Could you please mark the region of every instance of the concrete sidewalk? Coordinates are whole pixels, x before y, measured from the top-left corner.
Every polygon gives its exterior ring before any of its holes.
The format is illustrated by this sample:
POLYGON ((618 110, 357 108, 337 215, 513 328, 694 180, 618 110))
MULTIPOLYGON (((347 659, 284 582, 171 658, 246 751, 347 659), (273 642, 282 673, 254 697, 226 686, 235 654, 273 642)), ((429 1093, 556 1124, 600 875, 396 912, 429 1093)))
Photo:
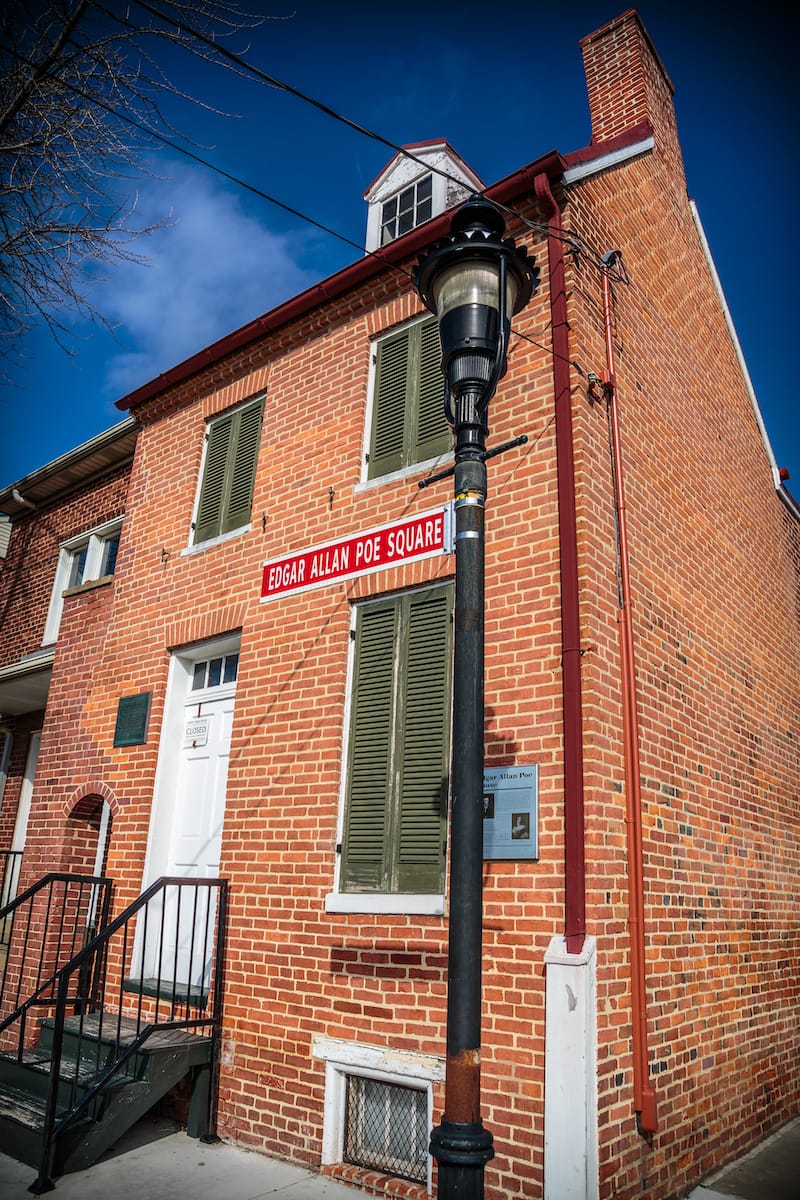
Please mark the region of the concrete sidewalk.
MULTIPOLYGON (((58 1177, 53 1200, 260 1200, 280 1194, 282 1200, 352 1200, 362 1193, 311 1171, 220 1142, 209 1146, 189 1137, 168 1119, 144 1118, 90 1169, 58 1177)), ((28 1188, 38 1174, 35 1169, 0 1153, 0 1197, 4 1200, 32 1200, 28 1188)))
POLYGON ((800 1116, 783 1127, 746 1155, 712 1175, 699 1187, 690 1193, 688 1200, 729 1200, 734 1197, 744 1200, 800 1200, 800 1116))
MULTIPOLYGON (((165 1119, 144 1118, 89 1170, 66 1175, 56 1180, 55 1200, 262 1200, 280 1193, 282 1200, 353 1200, 364 1193, 311 1171, 223 1143, 205 1145, 187 1136, 175 1123, 165 1119)), ((741 1159, 714 1174, 688 1195, 688 1200, 800 1200, 800 1118, 795 1119, 741 1159)), ((36 1176, 36 1170, 0 1154, 0 1197, 4 1200, 31 1200, 28 1188, 36 1176)))

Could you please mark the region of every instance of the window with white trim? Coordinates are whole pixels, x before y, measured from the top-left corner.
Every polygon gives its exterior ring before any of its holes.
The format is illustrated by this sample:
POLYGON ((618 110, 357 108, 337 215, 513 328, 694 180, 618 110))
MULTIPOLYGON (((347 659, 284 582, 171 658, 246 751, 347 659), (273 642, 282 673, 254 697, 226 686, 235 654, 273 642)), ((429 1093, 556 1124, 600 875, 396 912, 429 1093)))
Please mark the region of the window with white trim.
POLYGON ((383 202, 381 212, 380 244, 383 245, 403 235, 412 229, 430 219, 433 213, 433 178, 431 174, 427 174, 383 202))
POLYGON ((7 781, 10 758, 13 745, 13 735, 10 730, 0 726, 0 810, 2 810, 2 805, 7 781))
POLYGON ((260 397, 209 421, 205 435, 206 441, 201 480, 191 543, 198 544, 249 526, 265 398, 260 397))
POLYGON ((440 367, 441 351, 436 318, 431 317, 416 321, 378 339, 373 347, 373 378, 370 431, 368 440, 367 479, 374 479, 441 455, 452 449, 452 434, 444 415, 444 383, 440 367))
POLYGON ((58 563, 43 640, 44 645, 52 644, 57 638, 63 610, 63 594, 66 590, 91 582, 113 576, 115 570, 123 519, 120 517, 65 541, 61 544, 58 563))
POLYGON ((444 884, 449 764, 453 594, 451 585, 441 585, 359 605, 355 613, 354 650, 344 822, 338 888, 342 893, 443 894, 444 884))
POLYGON ((312 1057, 325 1062, 325 1095, 322 1158, 323 1166, 347 1162, 389 1175, 414 1181, 431 1188, 432 1162, 427 1150, 432 1120, 433 1084, 444 1080, 445 1067, 443 1058, 416 1052, 315 1035, 312 1044, 312 1057))

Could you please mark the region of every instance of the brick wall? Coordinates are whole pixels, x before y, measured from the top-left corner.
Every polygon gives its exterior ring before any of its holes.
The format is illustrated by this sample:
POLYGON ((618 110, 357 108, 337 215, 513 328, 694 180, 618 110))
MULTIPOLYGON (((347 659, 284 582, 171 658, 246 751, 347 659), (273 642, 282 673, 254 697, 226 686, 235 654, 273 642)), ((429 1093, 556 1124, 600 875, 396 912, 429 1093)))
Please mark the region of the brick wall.
POLYGON ((87 483, 66 498, 35 513, 23 516, 14 523, 7 556, 0 578, 0 666, 11 664, 41 648, 46 620, 62 542, 123 514, 129 469, 126 465, 101 480, 87 483))
MULTIPOLYGON (((798 528, 775 495, 768 464, 686 202, 667 82, 634 15, 608 28, 623 41, 616 90, 636 78, 634 109, 604 114, 600 85, 590 78, 596 138, 615 135, 647 116, 656 132, 655 151, 569 188, 564 222, 588 248, 568 274, 576 464, 582 626, 589 931, 597 938, 601 1196, 669 1200, 797 1110, 796 952, 797 794, 798 528), (636 1133, 632 1098, 624 790, 613 505, 605 406, 588 396, 586 375, 606 365, 598 256, 611 247, 622 249, 632 282, 614 287, 615 341, 628 505, 642 760, 649 1040, 660 1127, 650 1141, 636 1133)), ((65 819, 80 794, 103 795, 114 810, 108 869, 117 882, 117 909, 137 895, 142 885, 172 650, 240 630, 241 656, 230 759, 221 870, 231 881, 231 920, 219 1128, 230 1139, 317 1167, 321 1149, 325 1069, 311 1051, 317 1035, 439 1055, 444 1051, 447 917, 325 912, 325 895, 333 889, 344 746, 352 603, 453 575, 450 557, 430 559, 262 604, 259 589, 263 561, 440 505, 451 497, 448 480, 420 493, 416 476, 360 485, 372 338, 420 311, 405 276, 391 271, 245 349, 144 406, 115 583, 72 597, 65 608, 36 797, 42 858, 51 846, 68 865, 65 819), (250 531, 187 553, 207 417, 265 389, 266 401, 250 531), (147 744, 112 747, 119 696, 153 692, 147 744)), ((539 861, 485 864, 483 1111, 498 1153, 487 1169, 487 1200, 539 1197, 543 1178, 544 952, 563 925, 563 775, 559 561, 549 299, 544 268, 539 293, 518 320, 508 373, 491 408, 492 444, 526 432, 530 442, 490 462, 487 519, 486 765, 539 764, 539 861)), ((547 265, 542 236, 526 228, 510 229, 547 265)), ((536 221, 543 215, 522 195, 513 206, 536 221)))
MULTIPOLYGON (((263 560, 443 504, 451 495, 449 480, 420 493, 416 476, 367 488, 359 487, 372 337, 420 311, 402 275, 388 275, 321 321, 315 314, 276 345, 251 349, 204 388, 198 380, 144 414, 128 501, 125 547, 113 585, 72 599, 64 623, 49 707, 58 730, 42 747, 40 818, 43 845, 66 844, 46 823, 62 821, 76 788, 105 784, 116 805, 108 867, 117 882, 117 909, 138 894, 142 879, 171 649, 240 628, 242 647, 227 795, 222 871, 231 878, 231 932, 220 1121, 225 1136, 313 1164, 320 1162, 324 1068, 310 1053, 315 1033, 442 1055, 446 969, 446 919, 325 913, 324 897, 333 887, 341 778, 351 603, 452 575, 452 558, 435 558, 262 605, 257 597, 263 560), (266 387, 267 398, 250 533, 220 545, 185 554, 201 459, 205 417, 266 387), (112 748, 118 696, 146 689, 154 692, 148 743, 140 748, 112 748), (84 632, 89 605, 99 609, 88 648, 84 632), (322 436, 317 412, 337 413, 322 436)), ((541 862, 486 864, 486 983, 488 1000, 484 1085, 487 1123, 497 1130, 498 1156, 491 1178, 492 1194, 509 1196, 513 1187, 536 1188, 542 1172, 543 1010, 542 955, 563 911, 558 573, 550 363, 543 351, 521 339, 491 417, 495 442, 527 432, 531 443, 491 463, 487 589, 487 766, 538 762, 541 794, 541 862)), ((525 314, 525 327, 534 333, 548 324, 545 288, 525 314)))
MULTIPOLYGON (((621 723, 612 494, 605 404, 590 403, 584 382, 576 377, 575 405, 579 427, 584 619, 588 652, 584 661, 590 921, 598 936, 600 1011, 601 1197, 678 1196, 721 1161, 732 1158, 797 1112, 799 1102, 796 958, 798 946, 795 880, 800 862, 796 817, 798 762, 794 684, 800 664, 798 629, 798 526, 776 496, 769 463, 701 249, 674 156, 661 153, 658 135, 654 153, 582 184, 568 199, 568 226, 598 252, 621 248, 631 283, 613 286, 613 319, 630 548, 642 766, 650 1069, 661 1123, 651 1145, 637 1135, 631 1116, 630 1019, 621 723)), ((571 278, 572 353, 583 366, 600 374, 604 364, 600 273, 585 270, 571 278)))
MULTIPOLYGON (((124 513, 130 466, 126 465, 98 480, 90 481, 63 498, 34 513, 24 515, 14 523, 7 556, 0 577, 0 666, 7 666, 41 650, 49 607, 58 564, 61 543, 124 513)), ((14 744, 0 816, 0 849, 7 849, 11 843, 31 731, 41 730, 44 722, 44 712, 15 716, 0 713, 0 721, 13 732, 14 744)), ((75 631, 76 647, 80 648, 80 630, 75 631)))

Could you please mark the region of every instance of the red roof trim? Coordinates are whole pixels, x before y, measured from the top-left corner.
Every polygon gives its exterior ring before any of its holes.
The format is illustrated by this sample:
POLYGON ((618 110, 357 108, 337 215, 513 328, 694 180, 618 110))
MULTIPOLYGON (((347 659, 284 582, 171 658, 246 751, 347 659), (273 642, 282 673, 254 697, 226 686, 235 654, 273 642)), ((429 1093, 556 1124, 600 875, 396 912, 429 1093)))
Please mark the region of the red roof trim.
MULTIPOLYGON (((390 243, 377 255, 367 255, 244 326, 236 330, 116 401, 116 407, 124 411, 133 409, 168 390, 181 384, 213 364, 243 348, 378 275, 388 267, 400 263, 448 233, 452 212, 446 211, 437 217, 390 243)), ((552 179, 558 178, 566 168, 565 160, 554 150, 487 188, 484 194, 497 202, 508 203, 523 191, 532 189, 534 177, 544 172, 552 179)))
POLYGON ((620 134, 576 151, 570 152, 563 157, 567 167, 571 167, 588 162, 635 144, 653 136, 654 130, 649 120, 645 119, 620 134))

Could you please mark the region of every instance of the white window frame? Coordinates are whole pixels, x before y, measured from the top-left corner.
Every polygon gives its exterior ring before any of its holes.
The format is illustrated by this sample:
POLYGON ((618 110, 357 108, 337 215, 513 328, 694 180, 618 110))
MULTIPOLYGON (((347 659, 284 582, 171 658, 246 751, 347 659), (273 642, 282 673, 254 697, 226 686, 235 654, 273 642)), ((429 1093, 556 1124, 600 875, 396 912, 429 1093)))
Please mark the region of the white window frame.
MULTIPOLYGON (((443 916, 445 912, 445 893, 361 893, 340 891, 341 854, 335 854, 333 890, 325 896, 325 912, 342 913, 388 915, 422 915, 443 916)), ((350 632, 345 688, 343 753, 340 769, 340 783, 336 843, 341 846, 344 834, 347 799, 347 766, 352 726, 353 679, 356 643, 355 636, 359 605, 354 603, 351 607, 350 632)), ((405 591, 418 589, 403 589, 393 594, 399 596, 405 591)), ((444 878, 447 879, 447 864, 445 863, 444 878)), ((448 836, 447 853, 449 857, 450 842, 448 836)))
POLYGON ((63 612, 63 595, 70 585, 70 577, 75 554, 86 548, 87 553, 80 583, 74 586, 104 578, 100 573, 107 543, 120 536, 124 516, 119 516, 80 534, 61 543, 57 568, 43 638, 43 646, 56 642, 63 612))
MULTIPOLYGON (((428 1127, 432 1126, 433 1084, 445 1079, 445 1060, 441 1057, 316 1035, 312 1043, 312 1056, 325 1062, 325 1098, 321 1165, 343 1163, 347 1077, 356 1075, 425 1092, 427 1097, 428 1127)), ((428 1154, 427 1190, 432 1191, 432 1158, 428 1154)))
POLYGON ((0 739, 2 739, 2 749, 0 749, 0 812, 2 809, 3 800, 7 782, 9 765, 13 744, 13 735, 11 731, 4 726, 0 726, 0 739))
POLYGON ((381 247, 385 246, 396 240, 432 218, 434 211, 433 207, 434 199, 434 177, 432 172, 427 172, 408 182, 396 190, 382 201, 380 205, 379 236, 381 247), (407 191, 413 191, 413 201, 411 210, 412 222, 408 230, 401 234, 397 228, 400 216, 400 197, 407 191), (420 207, 419 188, 424 183, 428 183, 430 188, 430 195, 423 199, 422 203, 426 203, 431 210, 426 217, 420 217, 419 212, 420 207), (384 214, 388 205, 394 205, 394 216, 390 218, 395 227, 394 233, 388 237, 384 237, 384 231, 387 225, 384 214))
POLYGON ((180 557, 185 557, 205 550, 242 536, 252 530, 252 520, 241 526, 198 542, 194 540, 205 475, 210 432, 214 424, 251 405, 262 404, 262 436, 264 414, 266 407, 266 391, 262 390, 206 419, 203 428, 203 441, 199 474, 196 483, 195 493, 187 535, 187 544, 180 552, 180 557))
MULTIPOLYGON (((392 483, 413 476, 433 472, 449 462, 452 458, 452 450, 445 451, 437 456, 407 465, 395 471, 369 478, 369 455, 372 439, 373 417, 376 398, 378 344, 405 329, 421 323, 430 318, 430 313, 424 313, 409 321, 403 322, 383 331, 370 341, 370 352, 366 414, 361 461, 361 479, 354 487, 355 494, 392 483)), ((442 382, 442 393, 444 396, 444 376, 442 382)))

